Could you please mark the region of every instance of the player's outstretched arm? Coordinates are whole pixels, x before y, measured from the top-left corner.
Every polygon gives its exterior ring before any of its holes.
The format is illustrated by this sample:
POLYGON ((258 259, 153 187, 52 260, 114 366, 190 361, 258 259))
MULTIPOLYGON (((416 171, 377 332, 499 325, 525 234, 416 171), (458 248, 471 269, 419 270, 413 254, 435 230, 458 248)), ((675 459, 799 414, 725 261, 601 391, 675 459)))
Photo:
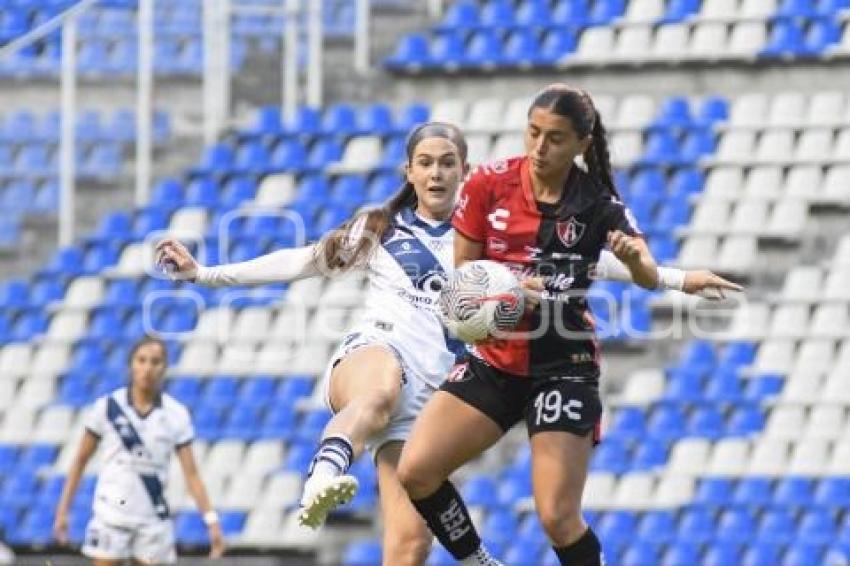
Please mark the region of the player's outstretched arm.
POLYGON ((316 264, 316 247, 312 246, 279 250, 247 261, 211 267, 201 265, 180 241, 173 239, 165 239, 156 245, 156 263, 159 268, 165 270, 173 279, 190 281, 206 286, 215 287, 245 285, 257 285, 282 282, 290 282, 319 275, 320 272, 316 264))
POLYGON ((68 514, 70 506, 86 466, 91 457, 95 453, 100 439, 91 432, 86 430, 82 439, 76 456, 72 464, 65 482, 56 511, 53 527, 54 538, 61 544, 68 544, 68 514))
POLYGON ((198 508, 208 529, 211 545, 209 557, 214 559, 222 556, 225 550, 225 544, 218 516, 212 507, 205 487, 198 471, 191 444, 185 444, 177 449, 176 453, 184 475, 187 488, 198 508))
POLYGON ((620 230, 614 230, 608 233, 608 242, 612 252, 628 269, 635 284, 648 289, 655 289, 658 284, 658 272, 656 263, 646 243, 642 238, 629 235, 620 230))
MULTIPOLYGON (((726 291, 742 291, 743 287, 707 270, 682 270, 675 268, 658 266, 658 289, 673 290, 701 296, 708 299, 715 300, 724 299, 726 291)), ((627 282, 633 282, 630 270, 611 252, 607 250, 602 250, 593 277, 594 279, 627 282)))

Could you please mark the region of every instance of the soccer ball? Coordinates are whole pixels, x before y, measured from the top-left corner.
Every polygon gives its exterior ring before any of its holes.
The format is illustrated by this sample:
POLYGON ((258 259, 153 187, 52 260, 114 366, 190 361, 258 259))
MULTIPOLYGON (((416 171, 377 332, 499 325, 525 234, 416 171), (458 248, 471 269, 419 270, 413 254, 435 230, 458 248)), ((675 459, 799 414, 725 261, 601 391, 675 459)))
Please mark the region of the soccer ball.
POLYGON ((516 327, 523 315, 525 307, 525 296, 517 278, 505 265, 489 260, 478 260, 465 263, 454 272, 440 292, 438 306, 442 321, 451 334, 462 341, 470 343, 481 341, 501 331, 509 331, 516 327))

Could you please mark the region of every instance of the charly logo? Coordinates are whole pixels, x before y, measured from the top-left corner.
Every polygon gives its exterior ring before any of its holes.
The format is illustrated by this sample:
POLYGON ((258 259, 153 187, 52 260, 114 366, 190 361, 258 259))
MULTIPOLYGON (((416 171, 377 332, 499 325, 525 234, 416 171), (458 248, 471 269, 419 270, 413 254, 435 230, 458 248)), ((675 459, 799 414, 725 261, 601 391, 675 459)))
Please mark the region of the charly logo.
POLYGON ((508 248, 507 242, 499 238, 494 237, 490 237, 487 241, 487 246, 489 251, 496 253, 505 253, 508 248))
POLYGON ((408 242, 404 242, 400 245, 400 249, 395 253, 400 256, 403 255, 417 254, 422 252, 420 250, 413 246, 408 242))
POLYGON ((586 228, 586 224, 580 222, 575 219, 575 217, 572 217, 567 220, 556 224, 556 231, 559 238, 565 247, 573 247, 582 237, 586 228))

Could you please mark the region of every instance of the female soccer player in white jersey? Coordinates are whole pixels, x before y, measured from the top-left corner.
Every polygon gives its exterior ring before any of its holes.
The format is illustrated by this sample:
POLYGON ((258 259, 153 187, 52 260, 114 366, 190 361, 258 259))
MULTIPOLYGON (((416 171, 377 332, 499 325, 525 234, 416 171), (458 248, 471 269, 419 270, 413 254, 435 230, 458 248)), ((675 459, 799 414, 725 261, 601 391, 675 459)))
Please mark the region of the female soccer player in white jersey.
POLYGON ((54 521, 54 534, 59 543, 66 544, 69 507, 87 463, 100 445, 106 453, 95 491, 93 516, 86 529, 83 552, 97 566, 114 566, 131 558, 136 565, 169 564, 176 562, 173 527, 165 497, 171 451, 176 451, 189 489, 208 527, 211 544, 210 558, 218 558, 224 553, 224 541, 217 514, 212 508, 196 465, 191 446, 193 431, 190 415, 184 406, 160 389, 167 362, 165 342, 146 336, 132 347, 129 361, 131 380, 128 386, 98 399, 90 410, 85 423, 85 433, 63 489, 54 521))
MULTIPOLYGON (((465 139, 455 126, 433 122, 420 125, 410 133, 406 147, 405 184, 384 207, 360 213, 313 246, 278 251, 246 262, 215 267, 200 266, 182 244, 169 238, 158 245, 158 263, 167 263, 174 276, 210 286, 258 284, 293 280, 320 275, 328 276, 352 268, 365 268, 370 280, 364 316, 344 339, 331 360, 323 383, 325 399, 334 415, 327 426, 304 487, 300 521, 315 528, 324 521, 329 511, 353 497, 357 486, 356 479, 346 473, 352 461, 368 447, 377 465, 381 508, 385 525, 383 561, 389 566, 424 563, 432 538, 398 481, 395 469, 404 443, 421 408, 448 375, 458 355, 466 355, 464 346, 446 336, 435 310, 436 297, 452 265, 453 233, 450 221, 458 188, 467 171, 465 139)), ((715 276, 707 272, 687 273, 687 283, 693 291, 715 287, 715 276)), ((628 271, 608 253, 599 270, 614 279, 629 279, 628 271)), ((482 549, 470 564, 493 564, 482 549)))

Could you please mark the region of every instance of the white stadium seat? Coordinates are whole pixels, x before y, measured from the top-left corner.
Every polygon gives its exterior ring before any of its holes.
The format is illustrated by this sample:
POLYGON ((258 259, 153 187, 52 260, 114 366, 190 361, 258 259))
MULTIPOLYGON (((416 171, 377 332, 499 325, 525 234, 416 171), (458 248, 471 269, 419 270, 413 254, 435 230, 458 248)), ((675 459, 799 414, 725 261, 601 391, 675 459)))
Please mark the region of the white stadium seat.
POLYGON ((695 489, 695 479, 689 476, 671 475, 663 475, 659 481, 656 487, 655 493, 652 495, 649 506, 653 508, 659 508, 676 509, 688 504, 693 500, 695 489))
POLYGON ((737 15, 743 19, 766 19, 773 15, 777 9, 777 0, 742 0, 740 10, 737 15))
POLYGON ((211 446, 204 459, 203 468, 213 470, 219 475, 228 476, 241 471, 242 469, 242 459, 245 452, 245 445, 242 441, 236 440, 220 440, 211 446))
POLYGON ((850 327, 850 318, 848 315, 848 304, 843 303, 827 303, 816 305, 812 321, 811 334, 815 336, 834 337, 844 337, 848 336, 850 327))
POLYGON ((820 91, 812 95, 808 108, 806 119, 806 123, 811 126, 819 126, 832 125, 838 122, 844 113, 845 99, 845 95, 840 91, 836 90, 820 91))
MULTIPOLYGON (((743 190, 743 199, 753 201, 771 201, 780 198, 783 184, 783 174, 782 169, 778 166, 756 166, 747 175, 743 190)), ((755 220, 752 224, 758 224, 755 220)))
POLYGON ((697 24, 692 34, 687 54, 689 59, 714 61, 720 58, 727 48, 729 36, 727 25, 723 23, 708 22, 697 24))
POLYGON ((795 370, 790 373, 786 379, 781 395, 782 402, 791 405, 809 405, 815 403, 821 395, 822 380, 819 374, 803 370, 795 370))
POLYGON ((75 341, 86 333, 88 322, 88 313, 83 311, 59 311, 53 317, 50 322, 46 335, 47 340, 51 341, 71 343, 75 341))
POLYGON ((286 295, 286 302, 295 305, 313 306, 317 305, 320 299, 324 282, 321 278, 315 277, 295 281, 291 284, 286 295))
POLYGON ((774 310, 770 325, 769 332, 770 336, 774 338, 801 338, 805 336, 808 330, 809 316, 809 306, 806 304, 788 304, 779 306, 774 310))
POLYGON ((850 203, 850 165, 840 165, 831 167, 826 175, 820 196, 826 201, 835 202, 842 204, 846 204, 850 203))
POLYGON ((850 234, 845 234, 840 237, 832 262, 833 264, 833 270, 837 266, 846 266, 850 267, 850 234))
POLYGON ((741 196, 744 179, 743 171, 741 167, 729 166, 723 166, 712 169, 708 174, 703 195, 704 200, 736 200, 741 196))
POLYGON ((257 350, 254 344, 248 343, 238 343, 236 344, 229 344, 224 346, 221 357, 218 364, 218 368, 220 372, 242 376, 253 373, 255 370, 257 350))
POLYGON ((50 403, 54 398, 56 391, 56 387, 55 378, 27 379, 22 383, 16 399, 17 406, 36 408, 44 406, 50 403))
POLYGON ((626 381, 622 392, 618 398, 619 405, 630 405, 645 406, 660 398, 663 394, 666 384, 666 380, 663 371, 658 369, 643 369, 631 373, 626 381))
POLYGON ((279 374, 291 363, 296 353, 288 342, 276 343, 272 340, 261 346, 256 355, 254 366, 255 371, 262 374, 279 374))
MULTIPOLYGON (((805 115, 806 105, 806 96, 799 92, 780 92, 774 96, 770 104, 768 116, 768 124, 773 127, 790 126, 796 126, 802 123, 805 115)), ((746 4, 748 2, 752 3, 751 0, 744 0, 746 4)), ((757 2, 764 2, 764 0, 754 0, 757 2)), ((776 10, 774 8, 771 13, 776 10)))
MULTIPOLYGON (((503 132, 512 132, 524 130, 527 120, 528 111, 534 98, 532 97, 523 96, 509 100, 506 106, 504 117, 499 120, 498 124, 503 132)), ((467 142, 473 136, 467 135, 467 142)), ((594 101, 598 104, 598 99, 594 101)))
POLYGON ((0 414, 11 406, 14 406, 18 388, 18 379, 10 376, 3 376, 0 380, 0 414))
POLYGON ((0 442, 11 444, 21 444, 30 442, 32 436, 35 423, 36 409, 32 406, 24 404, 18 404, 12 407, 5 413, 0 431, 0 442))
POLYGON ((774 372, 783 374, 787 373, 793 362, 795 354, 795 344, 793 340, 787 339, 769 339, 761 343, 758 349, 753 366, 754 371, 758 373, 770 373, 774 372))
POLYGON ((262 499, 259 501, 259 508, 274 508, 279 509, 287 507, 299 501, 301 496, 302 480, 300 474, 292 472, 286 472, 272 475, 267 483, 262 499))
POLYGON ((797 443, 793 449, 788 468, 788 473, 794 476, 800 476, 815 477, 824 475, 828 467, 828 458, 830 451, 830 445, 828 441, 824 439, 808 438, 797 443))
POLYGON ((821 391, 820 403, 836 403, 845 406, 850 406, 850 379, 847 379, 845 372, 840 368, 829 373, 825 381, 821 391))
POLYGON ((239 538, 240 544, 250 544, 262 546, 273 546, 279 544, 282 530, 282 511, 279 509, 254 509, 249 514, 246 520, 244 528, 239 538))
POLYGON ((103 281, 100 277, 94 276, 86 276, 76 278, 70 283, 66 292, 62 307, 68 309, 74 308, 83 309, 88 309, 101 303, 104 291, 104 286, 103 281))
POLYGON ((71 348, 68 344, 58 343, 43 343, 34 354, 30 368, 30 376, 34 376, 40 378, 46 376, 51 377, 57 375, 66 369, 70 360, 71 352, 71 348))
POLYGON ((221 504, 224 508, 245 511, 249 511, 255 508, 260 500, 264 492, 265 475, 248 472, 247 471, 232 475, 221 504))
POLYGON ((632 131, 623 131, 612 134, 609 144, 612 165, 616 167, 624 167, 632 164, 643 154, 643 138, 641 133, 632 131))
POLYGON ((584 30, 579 38, 578 45, 574 54, 568 56, 561 60, 561 63, 566 66, 574 65, 600 63, 607 61, 614 50, 615 46, 615 32, 613 28, 602 26, 604 27, 591 27, 584 30))
POLYGON ((820 166, 806 165, 798 165, 791 168, 787 175, 784 190, 785 195, 803 200, 811 200, 817 196, 820 192, 820 187, 823 180, 823 174, 820 166))
POLYGON ((321 343, 312 342, 304 345, 296 351, 290 366, 284 369, 284 373, 297 374, 304 374, 318 376, 324 372, 330 352, 331 346, 321 343))
POLYGON ((730 212, 731 208, 728 202, 708 200, 703 200, 694 209, 690 225, 689 226, 689 231, 695 234, 709 234, 720 235, 727 231, 730 220, 730 212))
POLYGON ((792 440, 799 437, 800 433, 804 430, 807 420, 805 409, 801 406, 778 406, 773 408, 767 420, 765 428, 765 436, 773 438, 792 440))
POLYGON ((823 290, 825 299, 844 301, 850 301, 850 265, 844 264, 845 265, 837 264, 837 266, 830 271, 826 277, 823 290))
POLYGON ((246 307, 240 311, 236 317, 231 336, 231 340, 242 342, 257 343, 266 340, 271 326, 272 311, 266 307, 246 307))
POLYGON ((435 103, 431 110, 431 115, 430 119, 434 121, 440 121, 455 124, 462 128, 465 128, 467 113, 467 107, 466 102, 461 99, 448 98, 439 100, 435 103))
POLYGON ((794 160, 799 163, 821 163, 831 155, 834 138, 832 129, 819 128, 817 129, 809 129, 802 132, 795 151, 794 160))
POLYGON ((656 104, 650 96, 644 95, 632 94, 624 97, 620 102, 617 112, 616 127, 623 129, 642 129, 649 125, 655 117, 656 109, 656 104))
POLYGON ((808 427, 805 432, 804 436, 808 438, 818 438, 832 440, 839 440, 844 436, 846 428, 846 411, 845 407, 837 405, 820 405, 812 408, 809 418, 808 427))
POLYGON ((285 343, 292 343, 299 344, 303 342, 307 339, 307 327, 309 320, 309 307, 299 304, 285 303, 278 311, 272 324, 268 339, 276 344, 285 343))
POLYGON ((621 29, 617 37, 614 51, 612 57, 613 61, 628 63, 637 63, 642 62, 649 58, 653 39, 653 28, 648 25, 631 25, 631 26, 621 29))
POLYGON ((205 342, 189 342, 184 348, 177 364, 171 370, 172 375, 197 375, 203 377, 212 375, 218 371, 219 348, 216 344, 205 342))
POLYGON ((584 506, 589 509, 603 509, 612 505, 614 500, 614 493, 616 486, 616 478, 614 474, 606 472, 591 472, 588 475, 583 494, 582 501, 584 506))
POLYGON ((33 355, 33 348, 31 344, 25 343, 10 343, 0 347, 0 379, 8 379, 26 375, 29 373, 33 355))
POLYGON ((838 133, 834 145, 832 158, 835 160, 844 163, 850 162, 850 128, 843 128, 838 133))
POLYGON ((845 438, 835 443, 833 447, 827 471, 830 476, 850 476, 850 439, 845 438))
POLYGON ((621 476, 614 494, 614 506, 620 509, 651 509, 655 500, 653 496, 655 489, 655 475, 647 472, 627 472, 621 476))
MULTIPOLYGON (((492 142, 490 134, 470 134, 466 136, 468 156, 468 161, 472 166, 484 163, 490 160, 492 142)), ((522 128, 526 127, 524 121, 522 128)))
POLYGON ((149 245, 144 242, 134 242, 126 245, 123 249, 115 266, 106 270, 105 273, 110 276, 117 277, 126 277, 128 278, 139 277, 145 274, 147 269, 151 262, 153 255, 149 245))
POLYGON ((690 27, 686 24, 674 23, 657 26, 653 43, 650 52, 650 59, 657 61, 677 62, 685 58, 687 53, 691 36, 690 27))
POLYGON ((766 23, 754 21, 746 22, 747 21, 734 24, 730 37, 727 53, 734 57, 748 59, 754 58, 765 45, 767 41, 767 34, 766 23))
POLYGON ((713 236, 690 236, 685 239, 680 250, 678 260, 676 263, 679 267, 686 269, 711 267, 716 258, 717 250, 717 238, 713 236))
POLYGON ((768 96, 762 93, 749 93, 740 96, 733 101, 730 111, 730 115, 729 122, 730 126, 760 128, 766 125, 769 101, 768 96))
POLYGON ((774 438, 759 438, 754 447, 750 457, 750 464, 748 468, 748 475, 755 476, 779 476, 786 473, 789 454, 788 443, 786 440, 774 438))
POLYGON ((314 315, 311 319, 307 331, 311 341, 321 342, 332 345, 342 339, 349 328, 350 309, 345 307, 321 306, 316 311, 314 315))
POLYGON ((466 123, 465 130, 469 132, 492 132, 502 130, 501 123, 504 118, 506 109, 504 105, 504 101, 500 98, 493 98, 489 97, 475 100, 471 105, 466 123))
POLYGON ((783 164, 791 160, 794 152, 795 138, 795 133, 790 130, 768 130, 762 134, 756 147, 755 158, 756 162, 771 164, 783 164))
POLYGON ((621 21, 628 24, 641 23, 653 23, 663 17, 665 8, 663 0, 632 0, 628 5, 625 13, 621 21))
POLYGON ((523 135, 519 134, 502 134, 497 136, 491 150, 491 154, 488 161, 505 159, 524 154, 524 140, 523 135))
POLYGON ((594 105, 606 126, 613 126, 618 102, 615 96, 602 93, 591 92, 593 99, 594 105))
POLYGON ((762 338, 766 335, 770 318, 771 312, 770 308, 768 304, 748 301, 735 310, 730 326, 726 333, 729 339, 758 339, 762 338))
POLYGON ((758 235, 764 230, 768 220, 768 202, 760 200, 746 200, 738 203, 732 213, 728 223, 728 233, 733 234, 754 235, 758 235))
POLYGON ((743 164, 750 163, 753 159, 754 150, 756 138, 755 132, 744 130, 732 130, 724 133, 720 139, 716 154, 716 160, 724 163, 743 164))
POLYGON ((336 175, 366 173, 370 171, 380 163, 383 150, 380 137, 374 136, 360 136, 350 140, 345 147, 342 158, 339 162, 333 163, 326 168, 326 172, 331 175, 336 175))
POLYGON ((718 261, 718 269, 729 272, 739 274, 750 273, 757 265, 758 254, 756 238, 751 236, 729 236, 724 239, 719 248, 718 261))
POLYGON ((247 473, 262 474, 267 474, 280 467, 283 457, 283 443, 276 440, 259 440, 249 445, 245 454, 243 468, 247 473))
POLYGON ((738 477, 744 474, 746 470, 750 448, 750 444, 747 440, 739 438, 727 438, 718 440, 715 445, 711 454, 711 458, 706 471, 713 476, 727 476, 738 477))
POLYGON ((289 174, 275 174, 264 177, 259 186, 254 202, 257 207, 270 207, 275 208, 283 206, 289 203, 295 195, 296 185, 294 177, 289 174))
POLYGON ((725 21, 739 12, 739 4, 738 0, 705 0, 701 5, 698 15, 699 20, 710 20, 715 19, 725 21))
POLYGON ((363 276, 358 273, 354 272, 329 280, 322 294, 321 301, 322 306, 337 306, 352 307, 362 303, 365 290, 363 276))
POLYGON ((207 340, 222 344, 231 340, 235 335, 232 328, 236 315, 235 311, 231 308, 220 306, 204 309, 199 315, 198 322, 192 336, 193 340, 202 341, 207 340))
POLYGON ((836 351, 834 341, 830 339, 810 338, 802 342, 795 358, 794 367, 794 371, 816 375, 820 373, 825 373, 833 366, 836 351))
POLYGON ((671 449, 668 467, 668 473, 691 475, 700 475, 706 472, 709 461, 709 457, 711 449, 711 444, 708 440, 696 438, 685 438, 674 444, 671 449))
POLYGON ((74 419, 74 413, 72 408, 67 406, 50 406, 43 409, 37 420, 33 434, 33 439, 35 442, 52 444, 61 444, 68 439, 74 419))
POLYGON ((169 225, 168 232, 175 234, 183 234, 192 235, 197 238, 202 238, 207 229, 207 212, 204 208, 192 207, 184 207, 176 211, 172 216, 169 225))

